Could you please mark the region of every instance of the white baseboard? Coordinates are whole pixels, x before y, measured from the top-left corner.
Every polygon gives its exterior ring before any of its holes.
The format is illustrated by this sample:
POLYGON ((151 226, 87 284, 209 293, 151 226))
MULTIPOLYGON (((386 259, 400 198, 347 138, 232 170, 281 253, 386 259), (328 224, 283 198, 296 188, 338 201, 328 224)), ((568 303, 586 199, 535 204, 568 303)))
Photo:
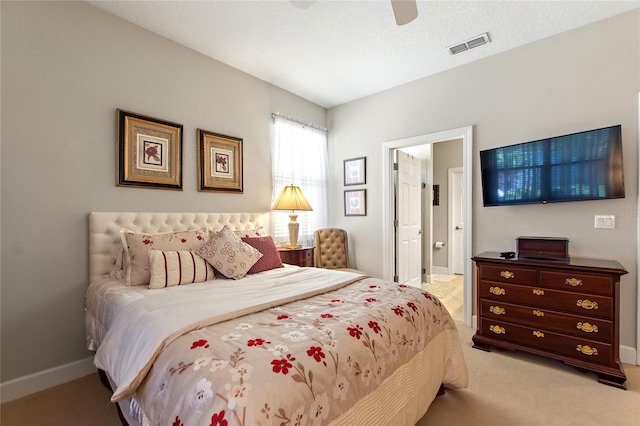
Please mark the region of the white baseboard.
POLYGON ((32 374, 4 382, 0 384, 0 402, 2 403, 17 399, 31 394, 96 372, 97 370, 93 363, 93 356, 87 358, 32 374))
POLYGON ((637 365, 637 353, 635 348, 621 345, 619 349, 620 362, 633 365, 637 365))

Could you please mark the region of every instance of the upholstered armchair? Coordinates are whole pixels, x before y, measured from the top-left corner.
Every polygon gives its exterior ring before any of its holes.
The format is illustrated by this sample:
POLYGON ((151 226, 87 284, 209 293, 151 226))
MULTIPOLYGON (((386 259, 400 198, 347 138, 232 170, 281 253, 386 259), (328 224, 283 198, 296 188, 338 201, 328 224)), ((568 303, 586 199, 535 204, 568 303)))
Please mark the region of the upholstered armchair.
POLYGON ((315 266, 319 268, 332 269, 350 270, 354 272, 363 273, 351 268, 349 256, 348 241, 348 236, 345 230, 338 228, 325 228, 316 230, 314 234, 314 246, 315 266))

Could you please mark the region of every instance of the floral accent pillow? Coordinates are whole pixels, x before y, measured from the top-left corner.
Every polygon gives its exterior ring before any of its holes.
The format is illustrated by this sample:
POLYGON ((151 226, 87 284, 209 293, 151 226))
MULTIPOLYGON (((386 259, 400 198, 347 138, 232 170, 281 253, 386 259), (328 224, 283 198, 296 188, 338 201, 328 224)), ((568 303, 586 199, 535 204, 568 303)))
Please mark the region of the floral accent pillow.
POLYGON ((266 231, 265 231, 264 227, 261 226, 253 230, 240 230, 234 231, 234 233, 243 239, 245 238, 262 237, 267 235, 266 231))
POLYGON ((148 252, 152 249, 165 251, 196 250, 202 247, 210 238, 208 228, 203 228, 198 230, 182 231, 170 233, 156 234, 151 234, 137 233, 123 227, 121 230, 122 243, 124 248, 124 263, 126 267, 124 276, 126 284, 130 286, 143 285, 149 284, 150 278, 150 269, 148 252))
POLYGON ((202 282, 215 279, 215 274, 211 265, 200 256, 192 251, 169 251, 151 250, 148 252, 150 267, 150 277, 149 288, 155 289, 180 285, 202 282))
POLYGON ((245 242, 225 225, 219 232, 211 237, 210 241, 196 252, 209 262, 213 267, 227 278, 238 279, 243 278, 249 270, 262 256, 260 252, 245 242))
POLYGON ((277 268, 282 268, 283 265, 272 237, 268 236, 263 237, 246 237, 242 238, 242 241, 250 245, 262 253, 263 256, 249 269, 248 274, 253 274, 264 271, 277 268))

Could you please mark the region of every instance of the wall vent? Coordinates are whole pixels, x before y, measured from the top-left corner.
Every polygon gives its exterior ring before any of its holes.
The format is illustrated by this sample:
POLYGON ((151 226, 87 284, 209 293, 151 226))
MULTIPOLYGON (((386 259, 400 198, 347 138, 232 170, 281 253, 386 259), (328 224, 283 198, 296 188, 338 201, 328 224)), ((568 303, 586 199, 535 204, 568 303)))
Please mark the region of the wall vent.
POLYGON ((489 38, 488 33, 484 33, 484 34, 477 36, 458 44, 447 47, 451 55, 455 55, 476 47, 489 43, 491 42, 489 38))

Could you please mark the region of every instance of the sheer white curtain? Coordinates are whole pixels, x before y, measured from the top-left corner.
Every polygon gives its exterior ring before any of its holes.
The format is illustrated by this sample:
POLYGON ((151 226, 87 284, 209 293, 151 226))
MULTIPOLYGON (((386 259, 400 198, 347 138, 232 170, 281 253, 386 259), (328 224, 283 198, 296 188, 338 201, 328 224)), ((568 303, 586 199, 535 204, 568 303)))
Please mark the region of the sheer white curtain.
MULTIPOLYGON (((327 175, 327 136, 326 131, 302 124, 284 117, 274 115, 274 128, 272 145, 273 173, 272 205, 285 187, 292 184, 299 187, 314 211, 299 211, 297 220, 300 224, 299 237, 299 244, 306 246, 313 246, 313 234, 316 229, 328 226, 327 175)), ((276 242, 288 242, 288 232, 289 212, 273 211, 274 232, 273 237, 276 242)))

